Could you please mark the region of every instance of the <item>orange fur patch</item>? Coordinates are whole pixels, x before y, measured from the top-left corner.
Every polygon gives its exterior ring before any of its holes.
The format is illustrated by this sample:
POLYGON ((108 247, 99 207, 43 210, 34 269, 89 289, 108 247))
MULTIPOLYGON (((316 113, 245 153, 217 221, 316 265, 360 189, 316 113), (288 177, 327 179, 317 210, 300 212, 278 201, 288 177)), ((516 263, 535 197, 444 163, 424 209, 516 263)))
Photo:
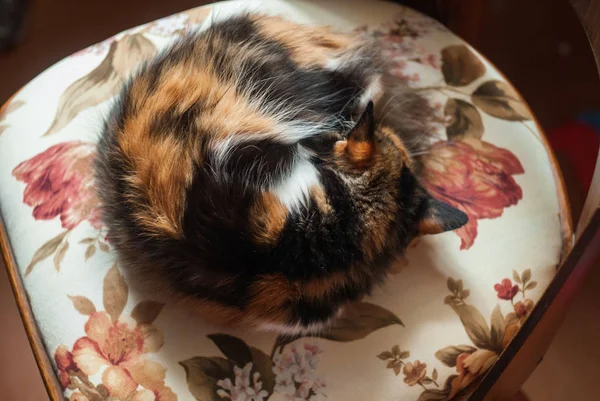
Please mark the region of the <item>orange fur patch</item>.
POLYGON ((224 139, 231 135, 258 134, 269 134, 274 133, 276 129, 274 121, 270 118, 261 114, 257 108, 251 106, 246 98, 235 92, 235 90, 231 90, 224 93, 220 98, 219 102, 208 112, 203 115, 199 125, 199 129, 210 130, 217 133, 217 139, 224 139))
POLYGON ((374 258, 381 250, 385 248, 389 240, 389 232, 392 221, 392 217, 395 213, 397 209, 390 204, 389 209, 384 212, 380 211, 376 211, 370 216, 365 216, 364 221, 366 232, 363 243, 363 250, 370 258, 374 258))
POLYGON ((365 166, 372 157, 374 153, 375 147, 373 143, 369 141, 359 141, 351 139, 347 141, 345 151, 348 157, 351 162, 358 165, 365 166))
POLYGON ((334 154, 340 166, 345 166, 346 168, 362 170, 366 168, 371 167, 374 163, 374 159, 376 147, 373 143, 365 141, 357 141, 351 139, 347 141, 339 141, 334 144, 334 154))
POLYGON ((185 201, 185 189, 192 181, 192 158, 189 150, 194 148, 191 144, 177 141, 174 136, 157 136, 152 130, 152 122, 155 117, 173 110, 182 112, 199 98, 196 92, 191 89, 191 74, 185 74, 183 67, 169 69, 174 73, 159 79, 160 91, 150 92, 146 78, 139 78, 132 83, 130 97, 136 116, 125 121, 123 131, 118 133, 118 140, 122 152, 135 174, 127 178, 136 193, 127 194, 135 211, 135 219, 151 233, 179 238, 182 234, 181 222, 185 201))
MULTIPOLYGON (((235 90, 235 82, 225 82, 219 79, 217 75, 210 66, 200 66, 182 62, 169 68, 161 77, 158 84, 161 88, 150 96, 143 99, 143 105, 136 106, 141 119, 148 121, 155 115, 172 110, 176 110, 181 113, 200 101, 205 105, 204 109, 197 123, 197 130, 216 133, 219 139, 230 135, 251 133, 256 134, 275 132, 274 123, 272 119, 261 114, 257 108, 251 105, 247 98, 235 90)), ((133 85, 132 94, 136 93, 133 85)))
POLYGON ((419 235, 428 235, 437 234, 441 233, 445 231, 439 223, 436 218, 432 217, 426 217, 419 222, 419 235))
POLYGON ((316 185, 310 188, 310 193, 312 198, 321 212, 326 215, 330 214, 333 210, 327 198, 327 196, 324 190, 321 186, 316 185))
MULTIPOLYGON (((154 140, 146 136, 141 136, 141 140, 134 142, 128 140, 121 144, 123 152, 132 166, 135 173, 127 178, 131 186, 140 194, 141 198, 133 194, 126 194, 133 207, 137 221, 151 233, 179 238, 182 234, 181 221, 184 207, 185 189, 192 181, 192 161, 184 148, 170 139, 154 140)), ((138 127, 132 128, 135 122, 128 122, 125 129, 131 131, 142 130, 138 127)))
POLYGON ((334 272, 324 277, 301 283, 302 296, 312 300, 323 300, 327 299, 328 295, 338 288, 346 286, 353 276, 348 272, 334 272))
POLYGON ((142 77, 132 83, 130 96, 135 113, 134 118, 125 121, 124 128, 118 137, 120 148, 135 174, 129 177, 129 182, 140 197, 130 193, 138 222, 151 233, 179 238, 182 234, 181 220, 185 203, 185 190, 191 184, 194 161, 199 162, 198 136, 187 142, 175 139, 178 135, 164 136, 152 132, 152 122, 158 116, 172 112, 182 113, 201 100, 204 108, 200 116, 192 123, 198 132, 217 133, 216 140, 230 135, 252 133, 272 133, 275 125, 271 119, 260 114, 255 107, 251 106, 246 98, 232 90, 232 84, 221 82, 209 66, 202 70, 186 61, 167 68, 158 79, 159 90, 150 92, 147 79, 142 77))
POLYGON ((189 297, 181 298, 179 302, 193 310, 205 319, 214 324, 236 327, 254 327, 266 322, 280 324, 287 324, 291 317, 291 303, 300 298, 299 286, 287 280, 282 274, 274 274, 260 277, 249 289, 249 302, 244 309, 232 307, 205 300, 189 297))
POLYGON ((319 66, 325 66, 327 62, 353 43, 353 36, 334 32, 328 27, 311 27, 295 24, 278 17, 266 16, 258 17, 257 24, 262 34, 283 43, 291 52, 291 57, 300 67, 319 66))
POLYGON ((286 222, 288 213, 287 209, 273 193, 265 192, 261 196, 252 207, 250 211, 250 220, 254 235, 255 241, 260 244, 271 245, 277 242, 286 222))
POLYGON ((301 295, 299 286, 287 279, 281 274, 273 274, 260 277, 251 287, 249 291, 250 296, 247 311, 251 316, 258 316, 266 321, 283 324, 288 323, 291 316, 291 303, 300 299, 301 295))

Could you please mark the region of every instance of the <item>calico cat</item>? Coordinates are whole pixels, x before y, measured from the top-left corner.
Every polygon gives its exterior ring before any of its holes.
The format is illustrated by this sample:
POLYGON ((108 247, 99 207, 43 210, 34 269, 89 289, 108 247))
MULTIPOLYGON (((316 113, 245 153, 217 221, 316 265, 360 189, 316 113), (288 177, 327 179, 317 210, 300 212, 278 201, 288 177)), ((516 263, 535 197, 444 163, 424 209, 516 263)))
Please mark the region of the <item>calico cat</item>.
POLYGON ((142 67, 126 84, 104 126, 95 167, 98 192, 110 238, 124 265, 156 291, 167 291, 216 322, 288 332, 317 330, 327 326, 348 303, 362 298, 383 281, 393 259, 418 235, 438 233, 458 228, 467 222, 467 215, 431 197, 418 182, 418 161, 410 154, 422 151, 428 135, 427 120, 431 114, 426 101, 399 81, 386 76, 379 44, 324 28, 304 27, 277 17, 246 14, 211 24, 207 29, 180 40, 142 67))

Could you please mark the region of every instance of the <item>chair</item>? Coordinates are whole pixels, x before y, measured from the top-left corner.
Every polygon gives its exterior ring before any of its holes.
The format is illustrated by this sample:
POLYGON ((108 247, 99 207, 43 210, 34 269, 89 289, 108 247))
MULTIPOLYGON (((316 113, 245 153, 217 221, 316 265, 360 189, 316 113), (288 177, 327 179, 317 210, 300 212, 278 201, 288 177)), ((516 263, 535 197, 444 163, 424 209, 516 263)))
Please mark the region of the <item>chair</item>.
POLYGON ((581 221, 592 221, 587 227, 580 222, 575 247, 569 207, 559 169, 541 129, 514 87, 480 54, 436 22, 409 9, 387 3, 306 3, 275 1, 266 10, 305 23, 328 24, 342 30, 357 30, 383 39, 397 77, 408 81, 431 99, 437 111, 439 140, 428 157, 428 189, 452 202, 452 195, 468 188, 469 204, 456 202, 472 219, 464 229, 419 241, 399 260, 389 281, 371 298, 353 306, 332 330, 310 338, 292 338, 215 328, 176 307, 130 289, 126 273, 115 261, 98 216, 98 205, 92 194, 91 164, 98 125, 123 79, 144 59, 149 57, 172 38, 208 22, 209 15, 239 11, 242 1, 200 7, 129 30, 69 57, 40 75, 12 98, 0 111, 0 206, 3 222, 0 244, 32 347, 52 400, 148 400, 286 400, 420 400, 499 399, 516 393, 543 353, 564 311, 564 305, 598 250, 598 202, 599 172, 581 221))

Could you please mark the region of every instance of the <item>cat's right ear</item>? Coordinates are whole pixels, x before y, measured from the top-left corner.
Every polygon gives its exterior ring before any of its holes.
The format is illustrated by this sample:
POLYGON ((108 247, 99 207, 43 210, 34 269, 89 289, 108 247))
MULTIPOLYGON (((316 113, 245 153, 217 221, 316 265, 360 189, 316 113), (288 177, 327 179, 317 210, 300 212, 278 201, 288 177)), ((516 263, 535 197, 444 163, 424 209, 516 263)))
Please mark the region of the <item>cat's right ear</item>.
POLYGON ((468 217, 465 213, 450 205, 434 198, 429 195, 424 201, 425 203, 425 209, 424 214, 419 224, 419 234, 422 235, 443 233, 443 232, 455 230, 465 225, 468 221, 468 217))
POLYGON ((345 150, 345 153, 351 162, 360 165, 369 161, 373 155, 375 150, 375 134, 374 111, 373 101, 370 101, 365 110, 355 125, 349 133, 347 137, 347 142, 345 150))

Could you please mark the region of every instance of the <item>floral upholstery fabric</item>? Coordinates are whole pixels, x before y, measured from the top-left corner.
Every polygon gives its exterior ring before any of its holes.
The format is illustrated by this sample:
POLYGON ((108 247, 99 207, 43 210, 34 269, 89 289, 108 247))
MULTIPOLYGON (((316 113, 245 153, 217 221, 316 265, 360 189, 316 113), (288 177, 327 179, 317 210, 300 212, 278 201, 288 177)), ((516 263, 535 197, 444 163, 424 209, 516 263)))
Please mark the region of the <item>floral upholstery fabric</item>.
POLYGON ((435 21, 395 4, 370 2, 308 3, 276 1, 267 3, 239 1, 215 4, 175 15, 126 31, 73 55, 50 68, 17 93, 0 115, 0 209, 37 324, 65 395, 71 401, 126 400, 130 401, 219 400, 247 401, 308 400, 352 401, 372 400, 419 401, 464 399, 514 336, 555 274, 566 234, 561 231, 558 190, 549 156, 527 106, 507 81, 474 50, 435 21), (136 65, 190 29, 200 29, 211 20, 252 8, 305 23, 331 26, 343 31, 356 31, 381 39, 394 76, 406 81, 427 96, 436 111, 434 127, 438 137, 426 156, 425 185, 434 195, 469 214, 470 222, 460 230, 418 240, 396 264, 388 282, 370 298, 353 306, 334 327, 313 337, 293 338, 212 327, 179 308, 130 289, 126 270, 116 261, 93 194, 92 162, 102 120, 124 79, 135 69, 136 65))

